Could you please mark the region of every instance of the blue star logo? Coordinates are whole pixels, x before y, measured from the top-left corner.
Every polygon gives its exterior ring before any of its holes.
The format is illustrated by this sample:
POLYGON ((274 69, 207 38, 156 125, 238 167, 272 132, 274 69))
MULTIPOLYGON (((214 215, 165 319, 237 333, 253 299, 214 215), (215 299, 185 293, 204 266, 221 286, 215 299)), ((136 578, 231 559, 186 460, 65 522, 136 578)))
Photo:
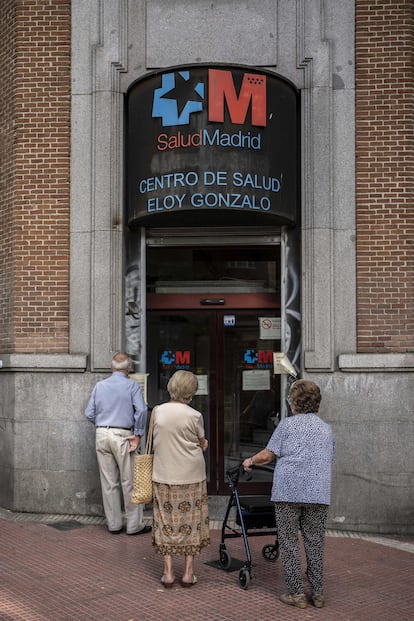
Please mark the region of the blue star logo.
POLYGON ((203 107, 204 93, 204 84, 191 78, 189 71, 178 71, 180 72, 167 73, 162 75, 162 86, 154 91, 152 117, 161 117, 163 127, 178 125, 188 125, 190 121, 190 114, 202 111, 203 107))
POLYGON ((258 354, 257 350, 253 349, 247 349, 244 355, 244 361, 248 364, 255 364, 258 360, 258 354))
POLYGON ((165 365, 171 365, 175 363, 175 353, 170 350, 166 350, 162 353, 161 358, 161 362, 165 365))

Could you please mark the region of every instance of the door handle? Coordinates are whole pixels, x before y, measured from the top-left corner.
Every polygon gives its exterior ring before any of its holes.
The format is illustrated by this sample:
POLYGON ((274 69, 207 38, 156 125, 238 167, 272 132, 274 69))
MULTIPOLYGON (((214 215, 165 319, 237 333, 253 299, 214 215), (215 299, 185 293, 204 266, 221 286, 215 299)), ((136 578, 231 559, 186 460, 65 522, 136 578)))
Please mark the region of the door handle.
POLYGON ((225 304, 225 300, 221 298, 208 298, 204 299, 201 299, 200 302, 201 305, 223 305, 225 304))

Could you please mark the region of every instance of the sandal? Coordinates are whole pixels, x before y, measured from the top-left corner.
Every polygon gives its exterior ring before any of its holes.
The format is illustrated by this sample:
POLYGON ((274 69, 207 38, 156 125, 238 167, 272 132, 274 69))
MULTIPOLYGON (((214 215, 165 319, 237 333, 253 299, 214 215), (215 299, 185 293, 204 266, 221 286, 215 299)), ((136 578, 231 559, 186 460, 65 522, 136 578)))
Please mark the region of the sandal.
POLYGON ((197 578, 194 574, 193 577, 191 581, 187 581, 181 580, 181 586, 185 588, 189 588, 197 583, 197 578))
POLYGON ((172 588, 175 582, 175 579, 172 581, 171 582, 165 581, 165 577, 163 575, 161 578, 161 584, 167 589, 168 589, 172 588))

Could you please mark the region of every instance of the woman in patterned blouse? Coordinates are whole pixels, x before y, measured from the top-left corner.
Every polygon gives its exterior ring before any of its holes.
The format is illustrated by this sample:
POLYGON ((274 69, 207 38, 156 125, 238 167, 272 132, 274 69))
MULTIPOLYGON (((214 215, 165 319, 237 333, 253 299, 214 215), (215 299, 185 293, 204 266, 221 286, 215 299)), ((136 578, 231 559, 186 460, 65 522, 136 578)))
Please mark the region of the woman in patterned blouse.
POLYGON ((324 605, 323 586, 323 558, 326 522, 330 501, 332 466, 334 458, 334 439, 331 427, 318 416, 321 395, 319 387, 313 382, 306 380, 297 380, 290 388, 288 399, 293 416, 283 419, 276 428, 266 448, 250 458, 244 459, 243 466, 245 470, 270 463, 276 459, 271 498, 275 505, 275 512, 280 551, 288 592, 280 596, 281 602, 300 608, 306 608, 308 603, 304 590, 301 568, 300 550, 298 534, 301 529, 307 564, 306 574, 311 588, 311 601, 315 607, 320 608, 324 605))

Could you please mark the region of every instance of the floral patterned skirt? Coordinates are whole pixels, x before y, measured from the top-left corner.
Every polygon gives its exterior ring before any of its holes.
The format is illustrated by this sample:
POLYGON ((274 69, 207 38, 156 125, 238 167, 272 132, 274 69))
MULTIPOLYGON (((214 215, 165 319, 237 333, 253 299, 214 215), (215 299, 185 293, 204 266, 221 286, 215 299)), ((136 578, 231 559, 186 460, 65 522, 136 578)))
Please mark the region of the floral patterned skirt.
POLYGON ((153 482, 154 497, 153 502, 153 545, 159 554, 175 556, 182 555, 189 555, 194 556, 210 543, 207 487, 206 480, 197 483, 181 485, 171 485, 153 482))

